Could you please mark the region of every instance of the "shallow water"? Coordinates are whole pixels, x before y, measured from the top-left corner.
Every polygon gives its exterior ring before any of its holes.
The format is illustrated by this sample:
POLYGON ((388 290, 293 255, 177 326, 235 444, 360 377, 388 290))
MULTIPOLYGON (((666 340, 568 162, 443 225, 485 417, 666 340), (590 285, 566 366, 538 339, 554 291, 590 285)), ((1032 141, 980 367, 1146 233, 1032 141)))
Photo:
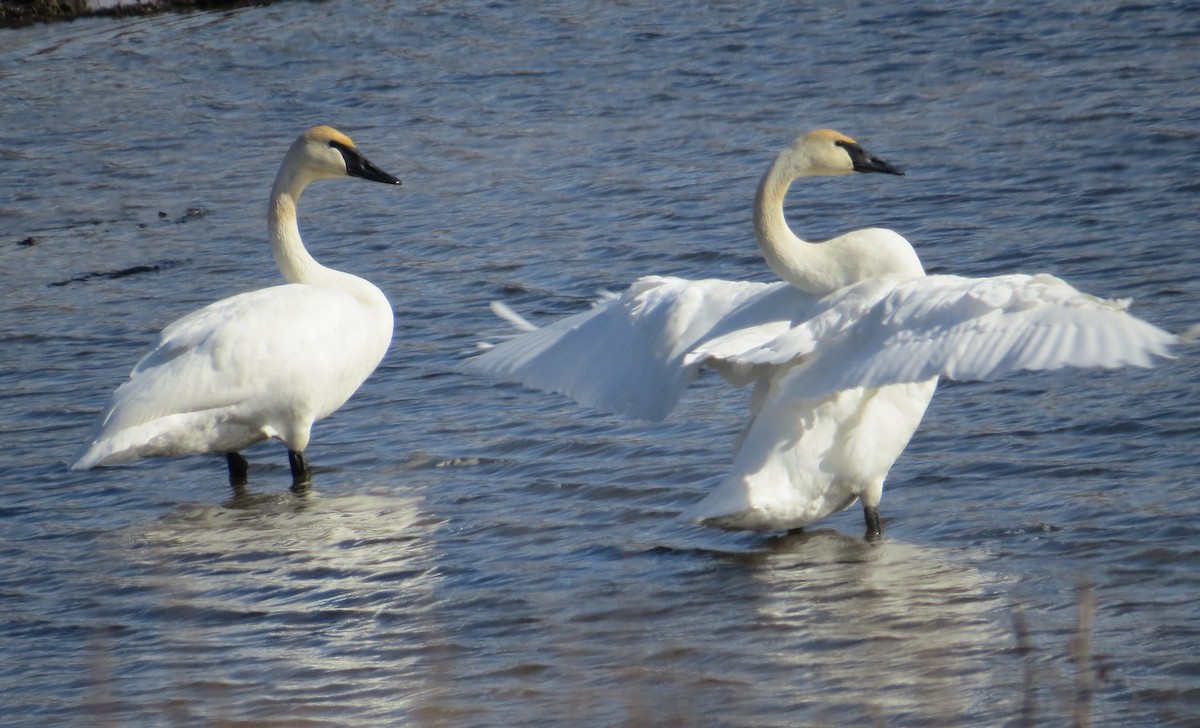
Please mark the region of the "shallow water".
POLYGON ((1136 314, 1176 332, 1196 322, 1200 142, 1200 17, 1187 3, 1047 2, 1027 9, 963 3, 778 9, 774 4, 431 4, 421 7, 337 0, 123 21, 89 21, 0 32, 0 370, 0 624, 1 724, 432 725, 1051 725, 1086 709, 1096 725, 1189 725, 1200 704, 1197 477, 1200 373, 1191 350, 1151 371, 1041 373, 990 383, 944 384, 884 492, 885 540, 866 545, 857 509, 796 535, 729 534, 677 523, 675 516, 720 480, 746 398, 705 377, 665 424, 636 424, 581 409, 560 398, 482 380, 455 369, 480 339, 504 332, 486 302, 501 298, 540 323, 585 308, 599 289, 619 289, 644 273, 769 280, 748 226, 754 184, 775 151, 812 126, 837 127, 909 172, 904 178, 811 181, 788 200, 793 227, 815 238, 878 223, 906 235, 931 271, 971 275, 1049 271, 1096 295, 1134 298, 1136 314), (399 314, 393 351, 349 404, 314 430, 315 491, 292 497, 283 449, 271 442, 251 450, 251 496, 232 499, 220 460, 195 456, 73 473, 65 469, 110 393, 165 323, 216 298, 276 282, 263 222, 267 189, 288 142, 314 122, 336 125, 404 186, 324 183, 305 195, 301 223, 316 257, 377 282, 399 314), (1076 648, 1081 594, 1094 598, 1087 672, 1076 648), (1095 674, 1094 694, 1077 697, 1078 675, 1095 674))

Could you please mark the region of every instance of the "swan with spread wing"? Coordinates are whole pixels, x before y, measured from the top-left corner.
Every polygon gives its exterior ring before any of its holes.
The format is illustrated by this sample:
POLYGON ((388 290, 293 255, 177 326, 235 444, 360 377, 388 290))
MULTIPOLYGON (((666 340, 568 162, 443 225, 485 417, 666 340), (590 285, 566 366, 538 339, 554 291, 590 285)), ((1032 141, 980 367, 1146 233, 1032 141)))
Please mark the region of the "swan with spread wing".
POLYGON ((789 187, 798 178, 859 173, 903 174, 843 134, 823 128, 800 137, 776 157, 759 184, 754 206, 755 237, 767 263, 783 282, 769 283, 647 276, 588 310, 538 329, 500 305, 496 309, 526 330, 469 360, 467 368, 538 389, 561 393, 586 406, 647 420, 664 419, 701 368, 713 369, 735 386, 753 385, 749 421, 735 442, 733 468, 713 492, 682 515, 688 519, 719 527, 760 530, 788 530, 803 527, 862 501, 868 538, 883 533, 878 507, 885 478, 915 432, 941 378, 988 381, 1017 371, 1081 367, 1150 366, 1155 357, 1166 356, 1176 337, 1127 313, 1128 301, 1106 300, 1082 293, 1054 276, 1013 274, 986 278, 927 276, 912 246, 893 230, 859 229, 820 243, 802 241, 787 225, 782 206, 789 187))

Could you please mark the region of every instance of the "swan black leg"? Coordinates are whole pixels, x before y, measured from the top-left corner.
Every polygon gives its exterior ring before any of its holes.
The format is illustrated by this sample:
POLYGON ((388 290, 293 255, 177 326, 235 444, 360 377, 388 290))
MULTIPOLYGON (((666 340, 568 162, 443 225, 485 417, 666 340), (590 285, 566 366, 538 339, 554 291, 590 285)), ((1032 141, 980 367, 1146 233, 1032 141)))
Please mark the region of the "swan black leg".
POLYGON ((248 461, 237 452, 228 452, 226 456, 229 473, 230 484, 236 493, 243 492, 248 481, 248 461))
POLYGON ((312 482, 311 473, 306 459, 302 451, 289 451, 289 463, 293 479, 293 483, 291 489, 296 492, 302 492, 307 490, 308 485, 312 482))
POLYGON ((866 526, 866 531, 865 538, 868 540, 876 540, 882 537, 882 522, 877 508, 868 506, 864 506, 864 511, 866 526))

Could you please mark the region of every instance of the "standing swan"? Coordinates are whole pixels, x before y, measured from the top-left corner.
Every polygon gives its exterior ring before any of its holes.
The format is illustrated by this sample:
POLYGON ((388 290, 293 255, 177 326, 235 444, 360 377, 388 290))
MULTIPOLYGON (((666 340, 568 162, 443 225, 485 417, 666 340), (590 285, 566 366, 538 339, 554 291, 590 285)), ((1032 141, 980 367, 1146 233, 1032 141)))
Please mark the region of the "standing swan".
POLYGON ((71 468, 75 470, 142 457, 224 452, 235 491, 246 484, 248 464, 238 451, 263 440, 275 437, 287 444, 294 489, 302 489, 312 478, 304 453, 313 423, 337 410, 375 369, 390 345, 393 327, 392 307, 382 292, 366 280, 321 265, 304 249, 295 215, 301 194, 312 181, 350 176, 399 186, 400 181, 370 163, 347 136, 328 126, 316 126, 303 133, 289 148, 272 188, 268 218, 272 253, 286 284, 240 294, 215 302, 172 323, 161 334, 157 346, 137 363, 128 380, 116 390, 84 452, 71 468))
POLYGON ((1175 337, 1124 312, 1129 301, 1107 301, 1083 294, 1051 275, 1009 275, 978 279, 925 275, 917 255, 904 237, 884 229, 857 230, 822 243, 804 242, 788 228, 782 208, 787 189, 797 178, 867 172, 903 174, 836 131, 818 130, 801 137, 776 157, 759 184, 754 207, 755 237, 768 264, 785 282, 772 284, 646 276, 592 309, 538 329, 500 305, 497 312, 527 330, 468 361, 468 368, 536 388, 565 394, 584 405, 652 421, 665 417, 702 366, 715 370, 736 387, 754 383, 750 420, 735 443, 733 469, 711 494, 682 515, 687 519, 721 527, 766 530, 802 528, 862 500, 869 538, 883 533, 878 509, 885 477, 918 426, 940 377, 986 381, 1020 370, 1090 367, 1149 366, 1153 355, 1165 356, 1175 337))

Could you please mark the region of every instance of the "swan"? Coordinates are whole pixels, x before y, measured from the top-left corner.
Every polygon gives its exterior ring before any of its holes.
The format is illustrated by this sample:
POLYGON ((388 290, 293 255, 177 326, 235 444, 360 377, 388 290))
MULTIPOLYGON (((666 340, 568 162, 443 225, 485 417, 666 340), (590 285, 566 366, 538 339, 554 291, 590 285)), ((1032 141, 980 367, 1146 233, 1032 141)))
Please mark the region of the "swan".
POLYGON ((144 457, 208 453, 225 453, 231 485, 237 490, 246 484, 248 465, 240 450, 272 437, 287 445, 294 490, 311 483, 311 471, 304 455, 313 423, 339 409, 375 369, 390 345, 393 328, 393 309, 384 294, 367 280, 320 265, 304 248, 297 221, 297 205, 304 189, 315 180, 352 177, 399 186, 400 181, 368 161, 346 135, 328 126, 314 126, 300 135, 288 150, 274 182, 269 202, 268 225, 273 256, 285 284, 239 294, 216 302, 176 320, 161 332, 157 345, 137 363, 127 380, 117 389, 72 470, 144 457))
POLYGON ((776 156, 759 183, 753 207, 756 239, 767 265, 783 280, 769 283, 650 276, 639 279, 620 295, 608 295, 591 309, 539 329, 498 301, 492 308, 522 331, 466 361, 465 369, 567 396, 586 406, 652 422, 666 417, 701 369, 714 370, 735 387, 753 385, 749 420, 735 441, 732 468, 714 490, 680 516, 689 521, 730 529, 787 530, 802 528, 861 501, 869 539, 883 534, 879 506, 886 476, 916 430, 941 378, 988 381, 1017 371, 1077 367, 1151 366, 1155 356, 1167 356, 1176 337, 1127 313, 1128 300, 1111 301, 1084 294, 1054 276, 1017 274, 978 278, 926 274, 912 246, 899 233, 879 228, 856 230, 818 244, 802 240, 788 227, 782 206, 789 188, 798 178, 862 173, 904 174, 843 134, 822 128, 799 137, 776 156))

